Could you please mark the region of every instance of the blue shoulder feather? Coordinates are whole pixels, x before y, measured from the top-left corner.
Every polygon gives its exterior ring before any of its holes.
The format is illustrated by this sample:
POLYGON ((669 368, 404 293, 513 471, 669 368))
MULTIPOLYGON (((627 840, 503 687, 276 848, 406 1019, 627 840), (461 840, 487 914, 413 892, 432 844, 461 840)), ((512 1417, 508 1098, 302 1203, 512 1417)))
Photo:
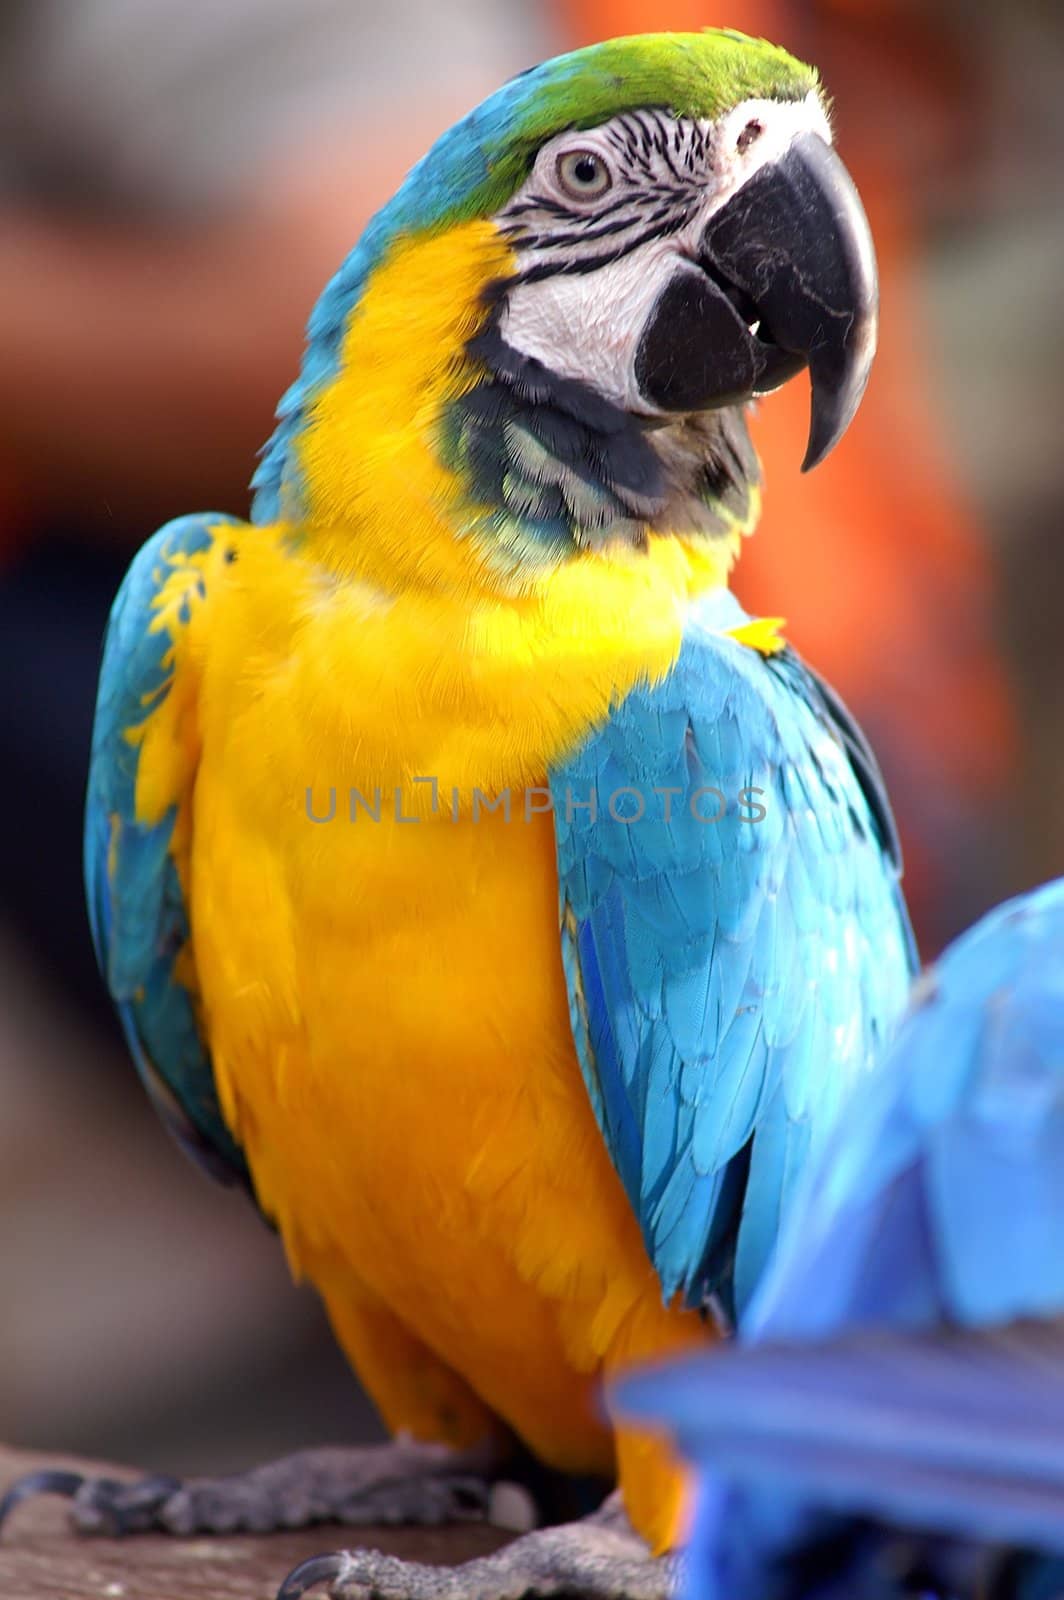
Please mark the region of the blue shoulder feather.
POLYGON ((136 820, 135 801, 139 745, 128 737, 169 693, 172 680, 172 640, 167 630, 151 630, 153 601, 173 567, 209 546, 218 528, 234 523, 232 518, 212 514, 179 518, 160 529, 138 552, 115 599, 105 640, 93 734, 85 820, 85 877, 90 924, 98 962, 115 1004, 137 1068, 160 1115, 182 1145, 214 1175, 224 1180, 249 1182, 246 1165, 221 1116, 210 1061, 197 1016, 198 997, 178 979, 174 966, 189 942, 188 915, 170 848, 176 808, 153 827, 136 820))
POLYGON ((845 1090, 877 1057, 905 1003, 915 958, 901 892, 895 835, 873 757, 850 718, 791 651, 765 658, 724 632, 748 620, 732 596, 720 591, 702 602, 688 626, 678 662, 662 683, 630 693, 604 724, 551 778, 556 822, 563 948, 574 1035, 589 1094, 668 1299, 679 1289, 694 1304, 711 1295, 744 1305, 773 1248, 796 1178, 829 1126, 845 1090))

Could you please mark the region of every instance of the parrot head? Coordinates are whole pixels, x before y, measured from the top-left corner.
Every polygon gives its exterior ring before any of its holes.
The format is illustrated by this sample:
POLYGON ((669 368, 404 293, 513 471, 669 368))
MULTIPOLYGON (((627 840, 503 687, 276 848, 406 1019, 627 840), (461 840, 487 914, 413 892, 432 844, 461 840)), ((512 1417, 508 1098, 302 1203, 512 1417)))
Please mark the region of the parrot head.
MULTIPOLYGON (((338 518, 358 499, 349 465, 368 453, 382 461, 380 430, 418 429, 469 502, 487 508, 496 547, 511 563, 548 564, 587 547, 679 529, 705 538, 749 527, 759 472, 745 429, 744 407, 808 368, 813 398, 804 469, 817 465, 845 432, 864 391, 876 343, 877 283, 871 236, 856 190, 835 151, 817 74, 777 47, 731 31, 611 39, 545 63, 511 81, 442 136, 368 228, 313 313, 303 374, 281 405, 279 425, 256 476, 256 519, 315 514, 338 518)), ((426 477, 424 495, 440 497, 426 477)))
POLYGON ((832 146, 827 114, 813 73, 773 46, 729 33, 620 40, 565 58, 545 73, 537 127, 547 134, 514 173, 522 179, 494 215, 515 250, 515 271, 502 289, 497 331, 506 344, 561 376, 586 383, 625 410, 651 421, 733 405, 773 390, 808 364, 812 380, 812 418, 805 467, 818 463, 838 440, 857 407, 874 354, 877 300, 874 255, 860 199, 832 146))

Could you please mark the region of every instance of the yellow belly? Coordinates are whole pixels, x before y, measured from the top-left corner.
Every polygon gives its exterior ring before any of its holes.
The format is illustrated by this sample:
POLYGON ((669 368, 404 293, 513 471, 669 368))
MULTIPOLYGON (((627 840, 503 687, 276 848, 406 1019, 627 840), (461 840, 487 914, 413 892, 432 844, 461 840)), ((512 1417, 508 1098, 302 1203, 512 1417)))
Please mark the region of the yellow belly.
POLYGON ((524 811, 521 783, 536 782, 571 733, 574 712, 603 714, 616 685, 662 669, 676 649, 678 622, 641 642, 633 620, 635 583, 656 620, 662 612, 648 586, 666 578, 619 571, 614 620, 615 656, 591 672, 583 630, 545 632, 542 604, 530 613, 539 639, 558 640, 556 659, 526 664, 507 636, 492 662, 480 634, 478 659, 440 645, 440 609, 400 635, 398 618, 349 591, 295 593, 287 558, 256 537, 236 568, 212 593, 210 627, 194 645, 202 749, 191 818, 190 904, 195 962, 223 1112, 247 1153, 262 1207, 277 1221, 294 1270, 317 1283, 348 1353, 391 1424, 463 1443, 494 1414, 550 1463, 572 1470, 611 1471, 617 1449, 621 1482, 637 1525, 659 1545, 674 1531, 677 1482, 660 1451, 626 1435, 615 1441, 600 1405, 601 1377, 615 1366, 705 1339, 698 1317, 662 1306, 659 1283, 597 1126, 573 1047, 562 964, 552 818, 524 811), (451 817, 447 793, 450 782, 512 785, 512 814, 451 817), (371 801, 381 784, 381 820, 347 808, 349 783, 371 801), (435 816, 417 775, 441 775, 443 793, 435 816), (507 719, 504 708, 528 704, 541 718, 507 719), (404 823, 395 817, 391 784, 403 790, 404 823), (533 698, 537 671, 551 693, 533 698))
POLYGON ((388 1308, 547 1459, 573 1469, 609 1468, 609 1438, 594 1410, 591 1387, 616 1339, 644 1301, 661 1298, 637 1225, 599 1134, 573 1049, 559 948, 554 844, 549 817, 399 825, 338 817, 320 828, 321 877, 292 885, 267 857, 206 842, 236 837, 224 820, 228 797, 204 782, 197 797, 195 905, 219 908, 195 924, 196 949, 215 1061, 265 1209, 278 1220, 294 1268, 316 1279, 350 1274, 351 1289, 388 1308), (286 904, 289 937, 278 940, 274 910, 286 904), (401 876, 409 876, 400 914, 389 914, 401 876))

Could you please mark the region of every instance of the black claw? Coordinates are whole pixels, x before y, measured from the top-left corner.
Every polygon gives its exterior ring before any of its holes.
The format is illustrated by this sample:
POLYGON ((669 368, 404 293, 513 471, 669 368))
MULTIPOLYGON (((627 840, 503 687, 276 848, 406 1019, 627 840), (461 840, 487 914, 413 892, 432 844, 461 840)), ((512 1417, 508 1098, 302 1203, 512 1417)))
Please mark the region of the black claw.
POLYGON ((94 1483, 91 1507, 109 1527, 115 1537, 120 1537, 129 1532, 145 1531, 151 1527, 155 1512, 182 1487, 181 1480, 165 1474, 157 1474, 131 1483, 101 1478, 94 1483))
POLYGON ((82 1475, 68 1471, 46 1469, 27 1474, 16 1481, 7 1491, 0 1502, 0 1530, 11 1513, 24 1501, 37 1495, 52 1494, 72 1499, 87 1480, 82 1475))
POLYGON ((116 1536, 150 1527, 153 1513, 182 1487, 180 1479, 160 1474, 132 1483, 110 1478, 88 1478, 75 1472, 46 1469, 26 1475, 15 1482, 0 1501, 0 1531, 9 1515, 24 1501, 39 1494, 52 1494, 75 1500, 81 1497, 84 1510, 95 1514, 110 1533, 116 1536))
POLYGON ((311 1589, 324 1582, 334 1580, 343 1574, 345 1558, 342 1552, 310 1558, 305 1560, 292 1569, 279 1588, 276 1600, 300 1600, 311 1589))

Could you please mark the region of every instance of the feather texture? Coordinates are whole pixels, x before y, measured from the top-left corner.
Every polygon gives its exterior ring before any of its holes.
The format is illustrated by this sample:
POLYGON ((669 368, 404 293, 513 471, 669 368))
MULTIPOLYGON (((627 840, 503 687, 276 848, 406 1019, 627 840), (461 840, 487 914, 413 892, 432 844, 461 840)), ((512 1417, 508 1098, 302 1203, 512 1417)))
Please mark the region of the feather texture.
POLYGON ((693 1458, 710 1466, 695 1537, 697 1595, 901 1594, 895 1530, 960 1541, 968 1567, 960 1580, 945 1575, 931 1545, 921 1545, 926 1593, 971 1592, 995 1543, 1019 1550, 1001 1595, 1056 1594, 1061 1567, 1028 1551, 1064 1555, 1064 1252, 1064 879, 998 908, 953 946, 921 984, 909 1015, 879 1073, 851 1102, 805 1177, 774 1262, 750 1307, 739 1347, 717 1359, 690 1361, 625 1384, 621 1401, 634 1415, 668 1420, 693 1458), (874 1536, 853 1519, 870 1518, 881 1527, 874 1536), (820 1549, 820 1580, 814 1581, 814 1549, 820 1549))
MULTIPOLYGON (((675 1541, 681 1480, 664 1450, 602 1416, 596 1386, 622 1363, 706 1343, 713 1331, 690 1306, 708 1297, 745 1304, 846 1089, 873 1061, 903 1003, 913 962, 892 825, 873 759, 844 711, 763 622, 751 622, 721 586, 758 509, 757 468, 740 404, 657 428, 608 389, 601 362, 567 378, 505 344, 499 304, 517 280, 516 236, 499 218, 549 136, 634 107, 654 107, 661 162, 637 165, 652 187, 668 158, 667 112, 707 122, 687 135, 705 180, 738 178, 709 157, 722 118, 752 97, 779 101, 789 139, 806 114, 827 134, 814 73, 770 45, 725 32, 612 41, 525 73, 443 136, 369 227, 312 312, 306 356, 255 478, 254 525, 190 517, 161 531, 136 560, 118 603, 104 663, 87 825, 87 875, 101 957, 141 1069, 163 1111, 209 1165, 253 1178, 294 1269, 318 1285, 340 1339, 391 1427, 464 1446, 501 1421, 545 1461, 569 1471, 618 1472, 632 1522, 657 1550, 675 1541)), ((646 319, 598 285, 637 344, 646 319)), ((653 229, 677 220, 648 194, 653 229)))
POLYGON ((396 243, 414 236, 435 234, 498 210, 525 179, 539 144, 566 127, 586 128, 626 108, 667 105, 677 114, 713 118, 745 98, 799 100, 818 89, 817 74, 774 45, 733 32, 708 29, 701 33, 644 35, 611 40, 552 59, 514 78, 442 135, 383 209, 370 221, 354 249, 326 287, 310 317, 302 372, 280 401, 277 427, 265 448, 254 481, 254 520, 267 524, 282 516, 298 518, 302 497, 301 470, 294 447, 318 392, 336 373, 347 326, 373 272, 396 243))
POLYGON ((573 757, 552 775, 563 911, 563 944, 578 1051, 596 1112, 668 1297, 680 1288, 695 1303, 710 1293, 744 1304, 771 1251, 798 1171, 821 1143, 844 1093, 878 1056, 905 1001, 914 952, 898 885, 893 829, 874 763, 853 725, 791 652, 765 658, 725 634, 749 621, 731 596, 720 590, 702 601, 689 620, 677 666, 661 685, 632 692, 573 757))
POLYGON ((162 527, 137 555, 115 599, 102 658, 86 805, 85 874, 93 944, 137 1068, 159 1113, 182 1145, 216 1177, 249 1182, 246 1164, 222 1120, 208 1051, 201 1030, 183 871, 188 842, 179 825, 179 806, 167 797, 148 819, 136 804, 144 727, 151 717, 170 747, 176 789, 190 799, 196 756, 183 744, 177 723, 157 716, 172 694, 182 631, 205 594, 200 560, 232 520, 216 513, 181 518, 162 527))

